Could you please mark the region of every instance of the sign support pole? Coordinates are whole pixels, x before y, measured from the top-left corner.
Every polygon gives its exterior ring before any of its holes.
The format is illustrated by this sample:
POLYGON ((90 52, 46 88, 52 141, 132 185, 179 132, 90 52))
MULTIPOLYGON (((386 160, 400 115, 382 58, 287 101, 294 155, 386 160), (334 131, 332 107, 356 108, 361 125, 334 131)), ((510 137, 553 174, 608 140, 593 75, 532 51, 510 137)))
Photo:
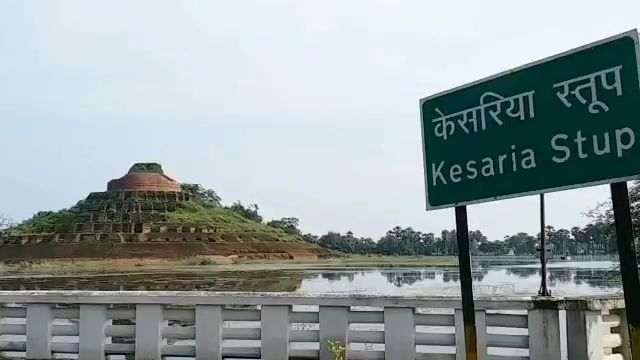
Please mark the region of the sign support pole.
POLYGON ((620 269, 622 278, 628 327, 632 359, 636 360, 640 360, 640 309, 635 305, 640 304, 640 279, 638 273, 638 268, 629 202, 628 191, 626 182, 619 182, 610 184, 611 190, 613 207, 619 256, 620 260, 620 269))
POLYGON ((541 228, 540 233, 540 250, 541 272, 541 284, 538 296, 551 296, 547 283, 547 262, 546 255, 545 232, 545 202, 544 193, 540 193, 540 224, 541 228))
POLYGON ((457 206, 455 209, 457 241, 461 288, 462 305, 465 340, 466 360, 478 360, 477 345, 477 338, 475 322, 475 312, 473 294, 471 270, 471 262, 469 244, 467 212, 466 206, 457 206))

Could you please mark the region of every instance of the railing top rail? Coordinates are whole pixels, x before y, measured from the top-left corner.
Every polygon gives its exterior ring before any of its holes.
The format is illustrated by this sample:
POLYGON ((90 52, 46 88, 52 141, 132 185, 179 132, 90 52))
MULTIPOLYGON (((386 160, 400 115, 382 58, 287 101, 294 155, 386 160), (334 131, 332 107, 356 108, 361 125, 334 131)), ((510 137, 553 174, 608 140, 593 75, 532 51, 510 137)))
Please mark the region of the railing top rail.
MULTIPOLYGON (((418 297, 351 294, 310 294, 288 293, 224 292, 190 291, 0 291, 0 303, 118 304, 153 304, 176 305, 303 305, 401 307, 436 308, 461 308, 460 298, 449 296, 438 296, 418 297)), ((581 309, 598 310, 624 307, 624 301, 621 295, 581 297, 555 297, 549 298, 527 297, 480 297, 475 300, 476 309, 497 310, 520 309, 581 309)))

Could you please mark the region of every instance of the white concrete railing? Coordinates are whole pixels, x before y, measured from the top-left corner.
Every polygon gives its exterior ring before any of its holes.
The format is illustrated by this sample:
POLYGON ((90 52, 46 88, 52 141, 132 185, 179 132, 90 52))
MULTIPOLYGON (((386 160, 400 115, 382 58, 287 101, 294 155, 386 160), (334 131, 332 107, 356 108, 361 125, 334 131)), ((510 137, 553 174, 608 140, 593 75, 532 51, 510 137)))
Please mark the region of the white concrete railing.
MULTIPOLYGON (((0 354, 17 355, 31 359, 48 359, 67 353, 83 360, 104 359, 114 355, 122 355, 141 360, 175 357, 205 359, 250 358, 266 360, 301 359, 333 359, 327 345, 327 340, 337 340, 349 345, 348 359, 464 359, 464 334, 460 300, 453 298, 420 298, 361 296, 321 296, 268 293, 159 292, 24 291, 0 291, 0 354)), ((559 360, 564 346, 569 360, 629 360, 626 326, 622 300, 618 298, 537 300, 530 298, 476 300, 476 320, 480 358, 487 360, 559 360), (561 326, 561 317, 566 313, 566 326, 561 326)))

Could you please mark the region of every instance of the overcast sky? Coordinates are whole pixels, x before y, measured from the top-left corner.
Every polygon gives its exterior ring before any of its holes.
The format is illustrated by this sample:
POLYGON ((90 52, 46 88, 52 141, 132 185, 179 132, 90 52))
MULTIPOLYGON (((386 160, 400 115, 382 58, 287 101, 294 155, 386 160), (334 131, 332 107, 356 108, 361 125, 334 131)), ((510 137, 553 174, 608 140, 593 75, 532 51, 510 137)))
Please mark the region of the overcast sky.
MULTIPOLYGON (((52 210, 71 206, 92 191, 105 191, 107 180, 123 175, 133 162, 160 161, 166 173, 180 181, 200 183, 217 191, 226 202, 258 203, 265 218, 292 216, 300 218, 303 232, 354 231, 357 235, 378 237, 396 224, 436 233, 455 226, 453 209, 425 212, 424 187, 418 102, 419 98, 640 26, 640 1, 424 1, 300 1, 46 1, 0 0, 0 212, 20 221, 39 210, 52 210)), ((519 231, 538 232, 537 196, 471 206, 469 210, 470 228, 480 229, 494 240, 519 231)), ((586 224, 584 212, 609 197, 608 187, 603 186, 548 195, 548 223, 560 228, 586 224)))

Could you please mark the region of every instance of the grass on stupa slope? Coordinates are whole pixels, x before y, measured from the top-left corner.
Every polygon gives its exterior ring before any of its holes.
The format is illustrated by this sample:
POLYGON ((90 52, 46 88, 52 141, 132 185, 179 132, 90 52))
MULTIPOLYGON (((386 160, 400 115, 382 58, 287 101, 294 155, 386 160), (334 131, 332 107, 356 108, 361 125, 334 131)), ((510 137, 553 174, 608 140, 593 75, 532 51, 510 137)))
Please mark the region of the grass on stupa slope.
MULTIPOLYGON (((273 240, 288 241, 303 241, 299 236, 288 234, 282 230, 253 221, 229 209, 222 207, 212 207, 201 204, 197 201, 189 201, 180 204, 176 211, 167 213, 166 221, 171 223, 195 225, 204 225, 217 227, 229 233, 243 233, 250 232, 256 234, 258 238, 266 240, 273 236, 273 240)), ((31 218, 10 229, 11 233, 41 233, 54 231, 65 232, 64 229, 68 230, 73 229, 74 223, 80 223, 86 220, 78 210, 77 206, 70 209, 65 209, 57 211, 46 211, 37 213, 31 218)))
POLYGON ((301 237, 285 233, 283 230, 253 221, 229 209, 221 207, 207 207, 193 201, 184 203, 175 211, 167 214, 167 221, 173 223, 195 224, 213 226, 219 227, 231 232, 252 232, 272 235, 284 241, 302 241, 301 237))

